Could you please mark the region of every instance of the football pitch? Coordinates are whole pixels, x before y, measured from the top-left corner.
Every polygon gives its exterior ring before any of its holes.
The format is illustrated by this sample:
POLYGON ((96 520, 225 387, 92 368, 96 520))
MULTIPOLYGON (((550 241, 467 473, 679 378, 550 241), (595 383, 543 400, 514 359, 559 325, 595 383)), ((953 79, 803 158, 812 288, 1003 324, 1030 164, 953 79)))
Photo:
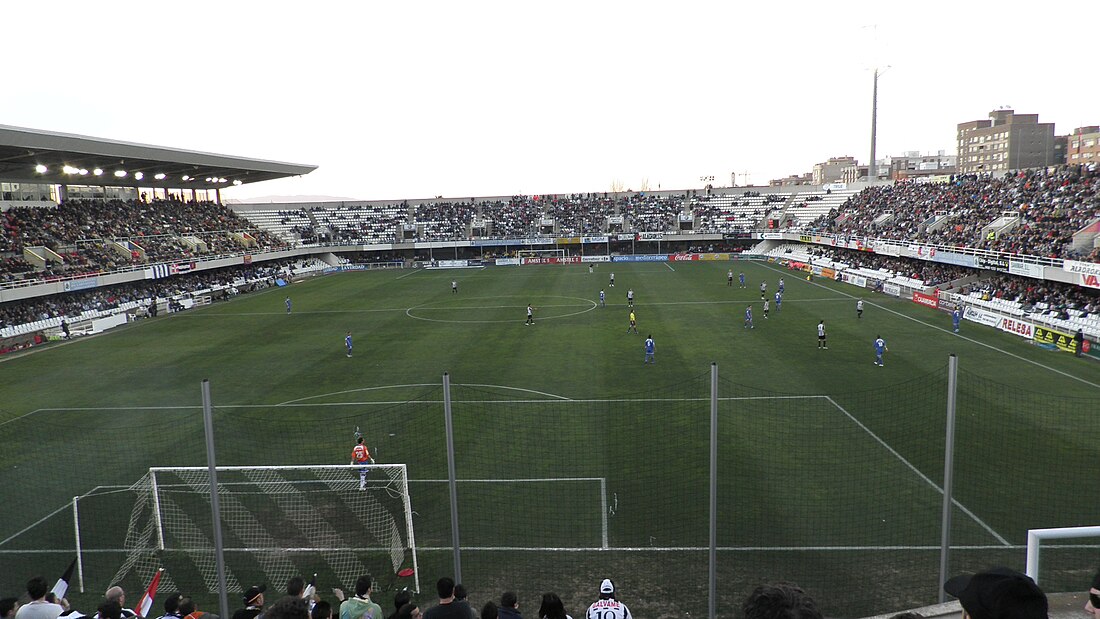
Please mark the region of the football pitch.
MULTIPOLYGON (((391 270, 329 275, 130 325, 0 362, 0 488, 0 593, 15 594, 32 574, 54 579, 73 558, 79 529, 85 593, 71 595, 82 610, 92 609, 139 541, 128 535, 135 484, 153 467, 206 465, 199 383, 210 379, 219 466, 346 464, 358 428, 379 462, 407 464, 422 604, 431 603, 433 580, 453 572, 442 381, 446 372, 451 384, 463 576, 476 606, 514 589, 529 608, 544 591, 558 591, 574 617, 592 601, 600 578, 613 577, 626 603, 640 616, 706 614, 711 363, 718 364, 718 614, 732 617, 743 596, 759 582, 785 580, 803 584, 832 616, 859 616, 937 601, 948 355, 958 355, 959 372, 952 572, 1003 564, 1022 570, 1026 529, 1100 524, 1100 504, 1091 499, 1100 452, 1100 371, 1094 363, 1034 347, 1021 338, 969 322, 954 335, 948 314, 839 283, 815 279, 764 262, 602 263, 590 274, 586 264, 450 270, 391 270), (627 290, 633 290, 638 333, 628 332, 627 290), (886 340, 885 368, 874 364, 873 340, 886 340), (655 364, 643 364, 646 335, 655 339, 655 364), (817 324, 824 319, 829 350, 817 349, 817 324), (781 309, 773 301, 780 277, 786 280, 781 309), (773 307, 763 316, 760 281, 773 307), (353 356, 344 354, 346 333, 354 338, 353 356), (861 295, 867 305, 860 320, 854 306, 861 295), (753 328, 745 328, 745 307, 752 306, 753 328), (530 304, 535 324, 524 324, 530 304)), ((1094 571, 1095 539, 1044 550, 1043 584, 1048 590, 1077 589, 1094 571)), ((214 608, 202 569, 170 550, 158 555, 174 585, 214 608)), ((405 585, 373 543, 353 547, 356 562, 372 572, 388 592, 405 585)), ((301 574, 318 573, 319 591, 353 585, 311 552, 287 553, 301 574)), ((234 577, 246 587, 265 580, 261 564, 232 539, 234 577)), ((150 576, 134 568, 123 579, 128 591, 141 591, 150 576)), ((334 509, 318 496, 318 513, 334 509)))

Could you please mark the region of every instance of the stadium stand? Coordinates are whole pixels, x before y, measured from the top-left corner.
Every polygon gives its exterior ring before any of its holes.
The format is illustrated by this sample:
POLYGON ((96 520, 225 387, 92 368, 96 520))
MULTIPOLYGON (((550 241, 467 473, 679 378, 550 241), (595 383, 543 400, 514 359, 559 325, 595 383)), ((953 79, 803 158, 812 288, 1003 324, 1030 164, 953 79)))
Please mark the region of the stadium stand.
POLYGON ((831 212, 821 216, 805 227, 811 230, 886 239, 914 241, 993 250, 1016 254, 1094 260, 1100 257, 1100 248, 1093 246, 1095 235, 1084 230, 1100 218, 1100 175, 1094 163, 1086 166, 1063 166, 1016 171, 997 177, 986 175, 957 176, 950 182, 922 183, 902 182, 865 189, 831 212))

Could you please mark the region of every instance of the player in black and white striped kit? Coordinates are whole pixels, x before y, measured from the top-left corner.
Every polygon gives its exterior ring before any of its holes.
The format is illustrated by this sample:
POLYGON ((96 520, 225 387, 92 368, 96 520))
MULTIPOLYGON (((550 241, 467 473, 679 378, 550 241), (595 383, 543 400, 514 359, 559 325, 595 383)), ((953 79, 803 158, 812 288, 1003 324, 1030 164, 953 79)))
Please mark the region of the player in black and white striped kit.
POLYGON ((632 617, 628 608, 614 597, 615 588, 613 582, 609 579, 605 579, 601 582, 599 599, 590 606, 586 613, 586 619, 631 619, 632 617))

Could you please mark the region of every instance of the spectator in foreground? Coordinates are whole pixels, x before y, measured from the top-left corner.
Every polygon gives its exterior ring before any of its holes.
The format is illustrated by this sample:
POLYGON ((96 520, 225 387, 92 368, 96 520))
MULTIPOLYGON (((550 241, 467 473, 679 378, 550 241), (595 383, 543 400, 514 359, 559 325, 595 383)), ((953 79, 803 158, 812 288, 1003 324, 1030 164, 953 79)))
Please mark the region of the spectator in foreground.
POLYGON ((123 615, 122 607, 117 600, 107 599, 99 605, 96 616, 100 619, 122 619, 123 615))
POLYGON ((515 592, 508 591, 502 594, 498 615, 502 619, 523 619, 519 609, 519 605, 518 598, 515 592))
POLYGON ((340 619, 383 619, 384 615, 380 605, 372 601, 370 596, 373 590, 373 583, 370 575, 362 575, 357 580, 355 586, 355 595, 343 602, 340 607, 340 619))
POLYGON ((489 601, 483 606, 480 617, 482 619, 498 619, 499 614, 497 605, 493 601, 489 601))
POLYGON ((416 619, 422 616, 420 609, 415 603, 410 602, 402 606, 397 612, 395 616, 398 619, 416 619))
POLYGON ((388 619, 393 619, 402 607, 412 601, 412 594, 407 589, 403 589, 395 594, 394 601, 394 612, 388 616, 388 619))
POLYGON ((0 599, 0 619, 14 619, 19 606, 17 598, 13 597, 0 599))
POLYGON ((538 613, 539 619, 572 619, 565 611, 563 602, 557 594, 552 592, 543 593, 541 604, 538 613))
POLYGON ((468 601, 468 593, 464 585, 460 583, 456 583, 454 591, 455 599, 455 604, 463 605, 467 608, 470 619, 478 619, 476 612, 474 610, 468 601))
POLYGON ((316 602, 312 609, 310 611, 310 619, 333 619, 333 612, 332 605, 324 600, 321 600, 316 602))
MULTIPOLYGON (((285 596, 273 604, 264 614, 265 619, 310 619, 309 610, 309 601, 299 597, 285 596)), ((380 619, 380 610, 378 616, 380 619)))
MULTIPOLYGON (((1094 575, 1088 595, 1088 600, 1085 606, 1086 612, 1090 613, 1093 619, 1100 619, 1100 570, 1094 575)), ((2 608, 2 601, 0 601, 0 608, 2 608)))
POLYGON ((437 594, 439 598, 439 604, 431 608, 424 612, 422 616, 426 619, 469 619, 469 615, 465 608, 455 603, 454 592, 455 585, 454 580, 448 577, 442 577, 437 582, 437 594))
POLYGON ((30 602, 19 607, 15 615, 16 619, 57 619, 65 609, 59 604, 47 602, 45 598, 49 590, 46 580, 38 575, 27 582, 26 589, 30 602))
POLYGON ((631 615, 629 609, 623 604, 616 599, 615 594, 616 589, 614 583, 609 579, 603 579, 600 585, 599 592, 599 599, 589 607, 586 613, 586 619, 630 619, 631 615))
POLYGON ((1030 577, 1011 569, 1000 567, 972 575, 966 574, 949 579, 943 586, 945 592, 959 599, 965 615, 973 619, 1048 619, 1048 604, 1046 595, 1030 577))
POLYGON ((118 602, 123 617, 130 618, 136 616, 136 612, 125 606, 125 593, 121 586, 116 585, 111 587, 106 591, 104 596, 107 601, 113 601, 118 602))
POLYGON ((823 617, 812 598, 796 585, 788 583, 779 583, 758 586, 746 599, 742 605, 742 612, 745 619, 822 619, 823 617))
POLYGON ((179 592, 169 595, 163 602, 164 614, 159 619, 181 619, 181 616, 178 611, 180 599, 183 597, 179 592))
POLYGON ((264 596, 266 585, 248 587, 242 596, 244 607, 234 613, 232 619, 253 619, 262 614, 265 601, 264 596))

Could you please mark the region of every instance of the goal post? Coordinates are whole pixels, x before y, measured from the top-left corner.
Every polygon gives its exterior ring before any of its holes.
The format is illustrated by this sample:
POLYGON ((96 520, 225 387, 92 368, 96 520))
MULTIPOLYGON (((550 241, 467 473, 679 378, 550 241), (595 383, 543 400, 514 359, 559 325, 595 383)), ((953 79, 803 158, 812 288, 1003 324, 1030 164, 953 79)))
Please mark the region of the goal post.
MULTIPOLYGON (((241 583, 260 576, 267 582, 282 583, 294 576, 316 573, 346 586, 365 573, 383 583, 411 571, 414 589, 419 592, 419 576, 407 472, 405 464, 371 465, 221 466, 216 468, 226 562, 226 586, 231 592, 243 589, 241 583)), ((211 484, 208 467, 153 467, 128 489, 135 495, 124 546, 126 556, 112 582, 119 582, 131 569, 145 573, 175 562, 178 574, 197 574, 209 592, 217 588, 212 526, 209 509, 211 484)), ((199 582, 188 582, 188 590, 198 588, 199 582)))
POLYGON ((566 250, 561 248, 556 248, 552 249, 524 249, 518 250, 516 254, 518 258, 556 258, 561 259, 567 256, 566 250))

